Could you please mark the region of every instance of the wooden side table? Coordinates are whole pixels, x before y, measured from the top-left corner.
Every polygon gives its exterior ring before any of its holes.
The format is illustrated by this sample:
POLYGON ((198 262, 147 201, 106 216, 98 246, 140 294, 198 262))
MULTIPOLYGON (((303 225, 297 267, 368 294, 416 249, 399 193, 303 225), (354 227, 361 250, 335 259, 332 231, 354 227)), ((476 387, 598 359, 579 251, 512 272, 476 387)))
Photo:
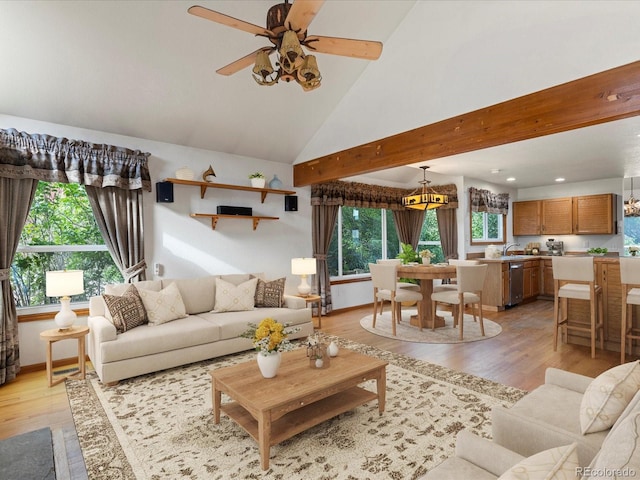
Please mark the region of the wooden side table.
POLYGON ((318 324, 317 328, 321 328, 321 297, 320 295, 316 295, 310 294, 312 295, 295 295, 297 296, 304 299, 307 305, 317 303, 318 305, 317 316, 318 320, 318 324))
POLYGON ((60 383, 68 378, 75 378, 84 379, 86 374, 85 349, 85 338, 89 331, 89 326, 73 326, 64 330, 56 328, 44 331, 40 333, 40 337, 47 342, 46 365, 48 384, 51 387, 60 383), (53 380, 52 353, 52 344, 58 341, 77 338, 78 342, 78 371, 73 372, 66 375, 56 375, 57 379, 53 380))

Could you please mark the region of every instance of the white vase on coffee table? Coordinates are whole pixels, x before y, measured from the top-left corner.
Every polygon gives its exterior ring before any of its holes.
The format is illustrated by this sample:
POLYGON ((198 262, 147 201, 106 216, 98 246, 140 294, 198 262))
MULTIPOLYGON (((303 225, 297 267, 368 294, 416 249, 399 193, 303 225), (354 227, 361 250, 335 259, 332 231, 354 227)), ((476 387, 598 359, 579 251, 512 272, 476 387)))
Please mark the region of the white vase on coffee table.
POLYGON ((276 376, 279 367, 281 362, 281 352, 271 352, 265 355, 261 351, 257 355, 257 362, 261 373, 264 378, 272 378, 276 376))

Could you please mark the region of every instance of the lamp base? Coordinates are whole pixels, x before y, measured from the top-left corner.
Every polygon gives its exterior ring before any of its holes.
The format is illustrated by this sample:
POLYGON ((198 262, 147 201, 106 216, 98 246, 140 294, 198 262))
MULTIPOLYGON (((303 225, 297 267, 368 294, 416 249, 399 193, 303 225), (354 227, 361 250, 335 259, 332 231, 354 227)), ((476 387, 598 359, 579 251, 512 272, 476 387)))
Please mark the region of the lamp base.
POLYGON ((301 275, 301 282, 298 286, 297 288, 300 295, 304 296, 308 296, 310 294, 311 290, 311 286, 308 284, 307 279, 307 275, 301 275))
POLYGON ((55 315, 55 321, 60 330, 66 330, 72 327, 77 317, 76 313, 71 309, 70 304, 70 297, 60 297, 61 310, 55 315))

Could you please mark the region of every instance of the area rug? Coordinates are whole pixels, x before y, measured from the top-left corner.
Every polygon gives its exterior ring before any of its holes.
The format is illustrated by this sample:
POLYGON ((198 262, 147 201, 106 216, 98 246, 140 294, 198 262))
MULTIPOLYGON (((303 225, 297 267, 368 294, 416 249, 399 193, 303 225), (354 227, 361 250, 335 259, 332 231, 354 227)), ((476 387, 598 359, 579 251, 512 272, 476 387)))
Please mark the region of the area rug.
POLYGON ((418 311, 410 309, 402 309, 402 320, 396 327, 396 337, 392 332, 391 313, 386 311, 376 317, 376 328, 372 327, 373 314, 368 315, 360 320, 360 326, 371 333, 381 336, 398 340, 423 343, 465 343, 488 339, 499 335, 502 330, 500 325, 488 319, 483 320, 485 332, 485 336, 481 336, 479 322, 473 320, 473 316, 469 314, 464 314, 464 324, 463 339, 459 340, 459 329, 453 327, 453 318, 450 312, 438 310, 437 314, 445 319, 445 326, 434 329, 426 328, 420 331, 418 327, 410 325, 409 320, 411 315, 416 315, 418 311))
MULTIPOLYGON (((453 454, 456 435, 463 427, 484 437, 490 437, 490 410, 495 405, 509 406, 524 395, 524 391, 422 361, 326 335, 327 341, 335 340, 341 349, 347 348, 388 360, 386 409, 382 417, 378 413, 377 401, 367 404, 327 421, 272 448, 269 470, 261 470, 257 443, 223 413, 219 425, 214 424, 211 408, 211 370, 244 361, 255 361, 255 352, 246 352, 124 380, 114 387, 104 387, 93 372, 88 372, 86 380, 67 380, 66 384, 72 412, 88 474, 90 479, 248 479, 349 479, 415 479, 453 454)), ((375 389, 375 382, 364 383, 365 388, 375 389)), ((223 394, 223 402, 231 400, 223 394)))

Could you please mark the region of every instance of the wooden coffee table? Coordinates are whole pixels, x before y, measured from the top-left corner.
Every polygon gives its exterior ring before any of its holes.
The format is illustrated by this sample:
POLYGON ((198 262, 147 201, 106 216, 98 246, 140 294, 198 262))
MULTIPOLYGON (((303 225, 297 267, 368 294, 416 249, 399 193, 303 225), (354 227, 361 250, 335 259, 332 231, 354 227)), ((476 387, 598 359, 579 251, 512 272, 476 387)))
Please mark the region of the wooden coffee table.
POLYGON ((386 361, 341 348, 339 355, 331 359, 330 367, 325 369, 314 369, 310 367, 304 348, 282 353, 282 361, 276 377, 269 379, 262 378, 255 360, 210 371, 212 387, 213 412, 216 424, 220 423, 220 410, 225 413, 245 430, 258 442, 262 469, 266 470, 269 465, 270 447, 329 419, 363 404, 377 399, 380 416, 384 412, 386 385, 386 361), (371 379, 376 380, 377 392, 371 392, 357 385, 371 379), (232 398, 233 402, 221 404, 222 392, 232 398))

